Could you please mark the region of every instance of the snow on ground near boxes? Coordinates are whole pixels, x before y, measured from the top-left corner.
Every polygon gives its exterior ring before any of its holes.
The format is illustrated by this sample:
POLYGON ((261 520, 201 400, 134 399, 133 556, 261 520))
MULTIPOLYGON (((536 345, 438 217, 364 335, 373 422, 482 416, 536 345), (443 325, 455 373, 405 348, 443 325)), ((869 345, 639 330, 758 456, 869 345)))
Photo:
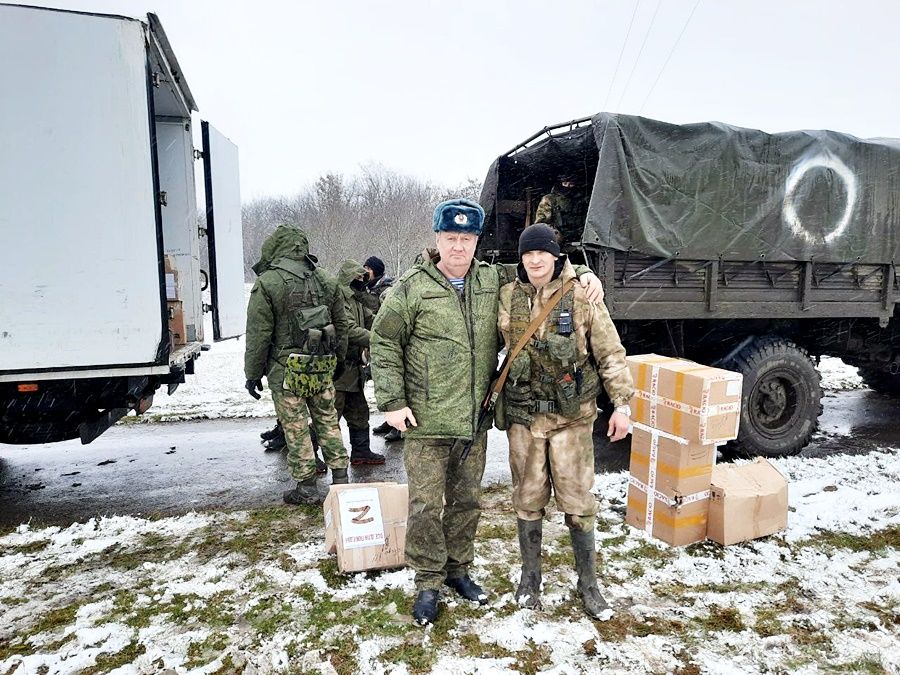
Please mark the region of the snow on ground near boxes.
POLYGON ((686 668, 712 673, 833 670, 900 673, 900 543, 897 538, 900 509, 900 449, 866 455, 773 461, 790 480, 790 513, 787 533, 724 548, 707 542, 675 550, 622 523, 627 476, 623 473, 598 475, 594 488, 600 500, 598 551, 601 587, 616 611, 606 622, 587 620, 572 593, 575 578, 568 555, 568 536, 559 513, 551 513, 544 526, 544 608, 536 613, 516 607, 511 593, 518 576, 518 550, 508 488, 489 490, 471 574, 493 591, 490 606, 480 609, 444 593, 441 622, 425 631, 411 625, 408 611, 415 590, 411 570, 339 576, 333 557, 324 553, 321 513, 314 509, 274 509, 246 512, 197 514, 154 520, 118 517, 93 520, 66 528, 21 526, 0 538, 0 673, 75 672, 102 662, 102 670, 147 673, 169 668, 178 673, 310 671, 500 673, 525 671, 659 673, 686 668))

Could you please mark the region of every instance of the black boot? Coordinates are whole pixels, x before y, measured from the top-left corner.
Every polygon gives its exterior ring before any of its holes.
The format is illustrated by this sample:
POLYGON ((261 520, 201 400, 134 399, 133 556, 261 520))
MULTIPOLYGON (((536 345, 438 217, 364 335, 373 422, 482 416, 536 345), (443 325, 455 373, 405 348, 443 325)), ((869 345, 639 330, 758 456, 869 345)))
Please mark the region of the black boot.
POLYGON ((282 433, 280 422, 276 421, 276 425, 271 429, 265 431, 260 434, 260 438, 264 441, 268 441, 278 435, 282 433))
POLYGON ((283 493, 283 498, 286 503, 294 505, 299 505, 303 504, 310 505, 317 505, 322 503, 322 499, 319 495, 315 474, 303 481, 297 483, 295 488, 283 493))
POLYGON ((393 428, 386 421, 372 429, 372 432, 377 435, 382 435, 386 434, 393 428))
POLYGON ((517 521, 518 537, 522 562, 520 582, 515 594, 515 598, 519 605, 531 609, 540 609, 541 605, 540 599, 542 578, 541 567, 542 519, 530 521, 519 519, 517 521))
POLYGON ((396 429, 392 427, 386 434, 384 437, 385 442, 394 442, 402 440, 402 436, 401 432, 396 429))
POLYGON ((439 591, 430 589, 419 591, 413 607, 412 613, 414 621, 419 625, 423 626, 434 623, 437 617, 438 613, 439 591))
POLYGON ((604 614, 609 610, 609 605, 601 595, 597 585, 596 574, 596 555, 594 531, 583 531, 570 526, 570 535, 576 563, 576 569, 578 576, 578 591, 583 601, 585 611, 590 616, 597 619, 604 618, 604 614))
POLYGON ((350 462, 353 465, 361 465, 365 464, 376 465, 385 464, 385 459, 383 455, 372 452, 370 448, 370 439, 368 427, 365 429, 350 429, 349 434, 351 447, 350 462))
POLYGON ((447 578, 444 583, 455 591, 461 596, 466 599, 484 605, 488 603, 488 594, 467 574, 461 577, 447 578))
POLYGON ((347 484, 349 483, 348 472, 349 471, 345 468, 341 469, 332 469, 332 485, 347 484))

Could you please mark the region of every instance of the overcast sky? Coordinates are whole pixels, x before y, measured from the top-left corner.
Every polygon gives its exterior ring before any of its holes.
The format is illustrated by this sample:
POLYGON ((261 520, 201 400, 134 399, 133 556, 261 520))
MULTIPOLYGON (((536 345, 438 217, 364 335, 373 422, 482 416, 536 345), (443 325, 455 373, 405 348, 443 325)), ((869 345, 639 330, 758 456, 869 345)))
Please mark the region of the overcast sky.
POLYGON ((642 0, 561 2, 467 0, 339 1, 302 2, 197 0, 66 0, 45 5, 141 17, 151 10, 159 15, 203 116, 240 146, 243 201, 265 195, 293 194, 326 171, 355 172, 362 163, 377 162, 396 170, 452 186, 471 176, 482 180, 492 160, 546 125, 606 111, 636 114, 676 123, 714 120, 772 131, 826 128, 866 137, 900 135, 900 39, 900 3, 893 0, 642 0))

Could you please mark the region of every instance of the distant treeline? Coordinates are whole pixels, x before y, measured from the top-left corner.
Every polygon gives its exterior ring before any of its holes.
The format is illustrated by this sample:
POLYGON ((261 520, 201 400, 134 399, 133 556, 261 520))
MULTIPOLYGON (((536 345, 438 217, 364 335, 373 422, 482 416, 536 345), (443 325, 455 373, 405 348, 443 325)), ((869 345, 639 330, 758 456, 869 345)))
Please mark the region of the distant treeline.
POLYGON ((436 186, 416 178, 400 174, 377 164, 362 167, 358 175, 324 174, 312 185, 291 197, 265 197, 245 203, 242 207, 245 275, 248 281, 255 277, 250 267, 258 260, 261 246, 266 237, 280 224, 300 226, 309 235, 311 251, 326 269, 334 272, 344 259, 353 259, 363 263, 371 254, 382 258, 389 275, 395 276, 410 266, 423 248, 432 244, 434 239, 431 228, 433 209, 442 200, 460 197, 478 200, 482 183, 472 179, 457 187, 436 186))

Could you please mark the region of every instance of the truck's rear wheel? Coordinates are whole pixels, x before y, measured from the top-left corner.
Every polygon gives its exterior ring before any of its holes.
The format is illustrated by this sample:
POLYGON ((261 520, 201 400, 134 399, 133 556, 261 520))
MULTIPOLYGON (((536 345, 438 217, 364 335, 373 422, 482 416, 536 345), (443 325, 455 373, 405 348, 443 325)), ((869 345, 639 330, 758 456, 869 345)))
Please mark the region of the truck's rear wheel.
POLYGON ((745 457, 795 455, 807 445, 818 425, 818 419, 822 411, 820 377, 809 354, 791 341, 776 337, 764 337, 756 340, 747 346, 724 367, 741 372, 744 378, 740 429, 738 439, 727 446, 730 451, 745 457))
POLYGON ((870 389, 879 393, 895 397, 900 397, 900 374, 895 375, 881 369, 865 367, 859 367, 858 372, 865 385, 870 389))

